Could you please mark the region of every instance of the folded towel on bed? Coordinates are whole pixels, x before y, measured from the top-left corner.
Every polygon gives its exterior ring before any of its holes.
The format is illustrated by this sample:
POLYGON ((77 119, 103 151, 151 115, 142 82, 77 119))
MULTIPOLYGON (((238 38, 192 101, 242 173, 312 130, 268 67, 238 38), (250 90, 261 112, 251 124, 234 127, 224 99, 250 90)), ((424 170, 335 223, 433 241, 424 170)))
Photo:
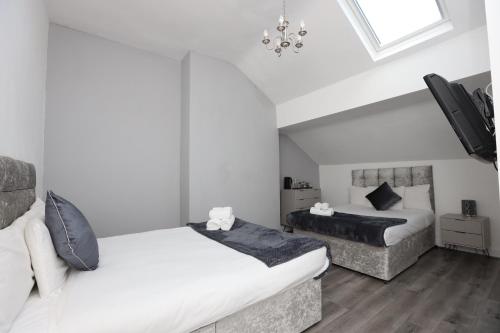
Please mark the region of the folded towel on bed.
POLYGON ((319 209, 326 210, 330 208, 329 203, 324 203, 319 202, 315 203, 315 204, 313 208, 319 209))
POLYGON ((213 207, 209 212, 209 219, 229 219, 233 215, 233 211, 232 207, 213 207))
POLYGON ((231 217, 227 219, 224 219, 220 220, 220 226, 221 230, 226 231, 232 230, 231 229, 235 221, 235 216, 233 215, 231 215, 231 217))
POLYGON ((221 220, 219 219, 211 219, 207 221, 207 225, 206 226, 207 230, 213 231, 215 230, 219 230, 221 229, 221 225, 220 224, 221 220))
POLYGON ((221 229, 221 230, 225 231, 229 231, 232 227, 236 218, 233 214, 230 218, 226 219, 210 219, 207 223, 207 230, 208 230, 212 231, 221 229))
POLYGON ((312 207, 310 210, 310 214, 325 216, 332 216, 334 212, 333 208, 323 209, 319 209, 315 207, 312 207))

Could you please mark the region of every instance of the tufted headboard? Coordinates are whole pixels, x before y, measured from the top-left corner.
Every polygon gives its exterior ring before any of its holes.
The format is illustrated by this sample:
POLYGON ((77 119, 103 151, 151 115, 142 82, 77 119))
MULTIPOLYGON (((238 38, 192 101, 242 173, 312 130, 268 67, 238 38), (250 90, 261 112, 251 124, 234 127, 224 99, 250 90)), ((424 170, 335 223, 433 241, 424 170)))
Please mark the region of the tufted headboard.
POLYGON ((414 167, 383 168, 379 169, 370 169, 352 170, 352 185, 361 187, 374 186, 378 186, 385 182, 386 182, 392 187, 421 185, 430 184, 430 193, 431 205, 434 211, 435 209, 434 191, 433 180, 433 173, 432 166, 418 166, 414 167))
POLYGON ((35 196, 36 174, 34 165, 7 157, 0 156, 0 229, 7 227, 16 219, 25 213, 35 201, 35 196))

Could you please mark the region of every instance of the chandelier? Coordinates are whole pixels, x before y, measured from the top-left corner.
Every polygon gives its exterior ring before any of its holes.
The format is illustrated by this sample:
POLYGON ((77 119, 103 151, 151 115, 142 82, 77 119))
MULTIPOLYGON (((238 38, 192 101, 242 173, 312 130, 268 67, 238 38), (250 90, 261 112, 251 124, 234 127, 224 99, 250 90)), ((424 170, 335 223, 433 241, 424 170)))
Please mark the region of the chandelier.
POLYGON ((273 43, 267 30, 264 30, 262 43, 264 44, 267 49, 271 51, 274 50, 278 57, 281 57, 283 50, 286 50, 290 47, 295 53, 299 53, 301 48, 303 47, 303 37, 308 33, 305 29, 305 25, 303 19, 300 23, 300 28, 297 34, 293 33, 289 33, 289 22, 285 10, 285 1, 283 1, 283 10, 282 14, 279 19, 279 23, 276 29, 279 33, 279 35, 272 39, 273 43))

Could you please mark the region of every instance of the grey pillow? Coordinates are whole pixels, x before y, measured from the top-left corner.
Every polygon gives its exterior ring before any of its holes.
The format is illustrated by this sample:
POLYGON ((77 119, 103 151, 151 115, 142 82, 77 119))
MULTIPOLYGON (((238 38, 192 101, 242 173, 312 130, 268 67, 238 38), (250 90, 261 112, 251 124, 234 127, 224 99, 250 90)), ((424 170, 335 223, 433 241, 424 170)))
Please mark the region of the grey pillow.
POLYGON ((97 269, 99 258, 98 244, 96 237, 87 220, 80 210, 69 201, 55 194, 52 191, 48 191, 46 201, 45 222, 50 233, 57 254, 71 267, 78 270, 84 270, 88 271, 97 269))

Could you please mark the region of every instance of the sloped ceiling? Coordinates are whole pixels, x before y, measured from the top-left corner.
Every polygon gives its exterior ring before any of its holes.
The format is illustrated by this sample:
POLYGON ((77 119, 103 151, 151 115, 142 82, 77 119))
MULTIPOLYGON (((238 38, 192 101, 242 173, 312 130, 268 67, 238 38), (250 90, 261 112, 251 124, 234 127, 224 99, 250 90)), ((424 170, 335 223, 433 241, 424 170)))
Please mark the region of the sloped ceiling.
MULTIPOLYGON (((380 102, 297 125, 279 131, 287 135, 317 163, 321 165, 378 162, 468 158, 468 156, 438 105, 434 100, 429 91, 422 91, 401 97, 380 102)), ((490 73, 484 73, 461 81, 469 91, 479 87, 485 87, 491 80, 490 73)))
MULTIPOLYGON (((309 32, 302 55, 287 54, 279 59, 263 48, 260 42, 263 28, 274 31, 281 8, 281 0, 219 0, 213 1, 183 0, 47 0, 51 21, 68 27, 141 48, 180 60, 189 49, 229 61, 241 69, 274 103, 278 104, 364 71, 395 58, 390 57, 382 62, 373 62, 335 0, 288 0, 287 7, 291 24, 297 26, 301 18, 305 20, 309 32)), ((400 57, 416 50, 452 37, 485 24, 484 0, 446 0, 447 7, 455 27, 453 31, 441 37, 395 56, 400 57)))

